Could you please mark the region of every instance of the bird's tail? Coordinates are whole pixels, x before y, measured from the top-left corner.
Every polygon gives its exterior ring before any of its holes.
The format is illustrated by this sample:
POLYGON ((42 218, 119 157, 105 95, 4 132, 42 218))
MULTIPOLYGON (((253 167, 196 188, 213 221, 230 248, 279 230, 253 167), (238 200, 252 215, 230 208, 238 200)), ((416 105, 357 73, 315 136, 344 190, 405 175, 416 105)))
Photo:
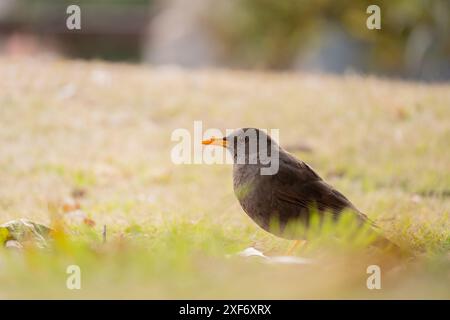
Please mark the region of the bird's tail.
POLYGON ((364 214, 358 211, 360 215, 364 217, 364 222, 369 224, 372 230, 376 233, 376 237, 372 245, 373 246, 385 253, 404 258, 408 257, 412 257, 415 255, 407 249, 401 247, 384 236, 381 229, 374 221, 370 219, 364 214))
POLYGON ((371 244, 375 247, 380 250, 384 253, 395 256, 401 258, 406 258, 415 256, 407 249, 401 247, 395 243, 388 239, 383 235, 379 233, 378 233, 377 237, 373 243, 371 244))

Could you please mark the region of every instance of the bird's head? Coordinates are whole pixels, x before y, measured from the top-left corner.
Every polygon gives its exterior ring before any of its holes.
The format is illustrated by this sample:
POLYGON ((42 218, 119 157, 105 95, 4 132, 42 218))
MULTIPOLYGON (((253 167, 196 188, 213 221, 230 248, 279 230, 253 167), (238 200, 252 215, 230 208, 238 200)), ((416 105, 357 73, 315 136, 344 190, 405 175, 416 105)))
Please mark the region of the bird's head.
POLYGON ((268 164, 267 158, 271 158, 274 155, 278 156, 278 152, 279 146, 270 136, 260 129, 254 128, 240 128, 225 137, 219 138, 213 137, 207 140, 202 141, 202 145, 216 145, 224 147, 233 155, 234 163, 241 164, 268 164))

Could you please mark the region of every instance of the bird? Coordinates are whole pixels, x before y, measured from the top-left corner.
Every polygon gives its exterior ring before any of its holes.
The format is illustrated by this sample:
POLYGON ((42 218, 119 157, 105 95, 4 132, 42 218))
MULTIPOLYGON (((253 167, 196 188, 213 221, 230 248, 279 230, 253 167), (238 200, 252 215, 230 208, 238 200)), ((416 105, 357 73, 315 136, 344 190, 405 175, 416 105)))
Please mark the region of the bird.
POLYGON ((221 138, 214 137, 201 141, 204 146, 212 145, 224 147, 230 152, 233 158, 233 186, 234 192, 243 210, 255 223, 268 232, 285 239, 296 240, 288 253, 290 254, 296 247, 304 242, 304 235, 300 235, 294 230, 290 232, 288 226, 298 223, 303 226, 308 227, 313 214, 318 214, 321 219, 327 216, 337 221, 344 212, 350 213, 360 227, 368 223, 370 229, 376 232, 375 246, 385 248, 399 247, 383 236, 379 230, 378 226, 363 213, 345 196, 321 178, 312 167, 303 161, 298 159, 285 150, 264 131, 256 128, 240 128, 221 138))

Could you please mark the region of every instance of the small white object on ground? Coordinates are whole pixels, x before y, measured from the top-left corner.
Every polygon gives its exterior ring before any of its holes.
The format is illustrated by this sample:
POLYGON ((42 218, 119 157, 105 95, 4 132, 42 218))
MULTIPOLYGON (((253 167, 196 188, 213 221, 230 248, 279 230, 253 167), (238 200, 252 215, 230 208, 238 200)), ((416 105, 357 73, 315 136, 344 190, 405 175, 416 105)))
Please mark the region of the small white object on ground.
POLYGON ((313 260, 311 259, 292 256, 279 256, 269 257, 265 255, 264 254, 264 253, 252 247, 250 247, 238 253, 239 256, 244 257, 259 257, 264 258, 267 263, 276 264, 294 264, 301 265, 312 264, 313 260))
POLYGON ((252 247, 250 247, 238 253, 239 256, 246 257, 259 256, 257 257, 267 258, 265 259, 269 258, 266 256, 260 251, 252 247))
POLYGON ((9 240, 5 243, 5 247, 9 249, 22 249, 23 247, 18 241, 14 240, 9 240))

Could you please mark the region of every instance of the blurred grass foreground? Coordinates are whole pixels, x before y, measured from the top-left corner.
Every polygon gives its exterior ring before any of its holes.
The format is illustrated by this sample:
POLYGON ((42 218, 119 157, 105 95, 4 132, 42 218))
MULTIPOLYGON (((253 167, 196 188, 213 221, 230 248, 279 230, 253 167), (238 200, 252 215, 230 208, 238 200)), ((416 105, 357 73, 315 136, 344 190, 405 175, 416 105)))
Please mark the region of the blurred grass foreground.
POLYGON ((450 207, 450 125, 450 85, 406 82, 351 75, 342 76, 209 70, 187 71, 175 68, 159 68, 94 62, 0 58, 0 223, 23 218, 57 228, 52 242, 40 247, 24 243, 14 248, 0 248, 0 298, 288 298, 450 298, 450 225, 448 216, 450 207), (363 211, 380 225, 390 239, 410 249, 417 257, 412 260, 391 262, 353 248, 351 244, 319 243, 319 237, 294 254, 315 261, 309 265, 269 264, 258 258, 241 258, 235 254, 251 245, 270 256, 282 255, 291 242, 277 238, 261 230, 244 214, 232 192, 231 167, 227 165, 175 165, 170 161, 171 133, 176 128, 192 129, 194 120, 202 120, 205 128, 232 128, 243 127, 280 128, 280 143, 314 167, 322 176, 345 194, 363 211), (366 285, 368 265, 379 264, 382 269, 382 289, 370 291, 366 285), (68 290, 66 268, 71 265, 79 265, 82 275, 81 290, 68 290))

